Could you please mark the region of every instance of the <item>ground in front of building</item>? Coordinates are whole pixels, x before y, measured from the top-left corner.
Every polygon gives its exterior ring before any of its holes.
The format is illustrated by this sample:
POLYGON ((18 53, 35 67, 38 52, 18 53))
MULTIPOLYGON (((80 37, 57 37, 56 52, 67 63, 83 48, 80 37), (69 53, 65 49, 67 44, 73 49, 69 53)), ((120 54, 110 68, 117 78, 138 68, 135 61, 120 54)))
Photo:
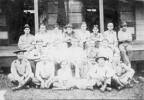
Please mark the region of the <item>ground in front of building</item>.
MULTIPOLYGON (((133 88, 130 88, 124 89, 120 91, 115 90, 115 89, 111 92, 105 92, 103 93, 98 90, 97 89, 93 91, 89 90, 76 90, 78 89, 72 90, 59 90, 41 89, 35 89, 33 88, 20 90, 16 91, 12 91, 8 86, 10 83, 7 79, 7 75, 1 74, 0 75, 0 91, 1 95, 0 96, 0 100, 37 100, 54 99, 144 99, 144 83, 142 82, 135 84, 133 88)), ((135 77, 137 77, 136 75, 135 77)))

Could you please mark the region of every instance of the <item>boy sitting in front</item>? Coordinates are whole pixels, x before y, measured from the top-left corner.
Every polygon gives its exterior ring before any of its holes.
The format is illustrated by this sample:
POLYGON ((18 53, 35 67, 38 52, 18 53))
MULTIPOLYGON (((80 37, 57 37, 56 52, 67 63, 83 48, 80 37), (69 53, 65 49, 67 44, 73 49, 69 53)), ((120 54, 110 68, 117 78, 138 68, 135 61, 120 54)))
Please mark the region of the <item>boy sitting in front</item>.
POLYGON ((117 65, 116 67, 115 65, 115 77, 112 78, 119 84, 118 89, 121 89, 125 87, 133 87, 133 84, 132 86, 131 82, 133 79, 133 78, 135 71, 130 67, 132 66, 127 66, 127 65, 121 62, 120 61, 117 65))
POLYGON ((35 81, 38 86, 39 84, 41 88, 50 88, 50 86, 52 83, 52 82, 54 75, 54 69, 55 65, 53 61, 48 56, 44 55, 45 56, 41 56, 41 58, 39 62, 37 63, 36 68, 35 81))
POLYGON ((101 57, 96 58, 96 61, 97 63, 93 65, 89 72, 88 77, 95 81, 97 87, 100 87, 100 89, 103 93, 105 90, 111 91, 111 88, 108 86, 111 86, 111 79, 113 75, 113 71, 112 67, 109 66, 112 65, 108 63, 108 58, 104 57, 101 56, 101 57))
POLYGON ((12 90, 16 90, 20 89, 29 83, 32 79, 34 75, 33 75, 30 63, 27 59, 24 58, 24 52, 26 52, 26 50, 20 50, 13 52, 17 55, 17 59, 12 62, 11 67, 11 72, 8 76, 8 77, 13 84, 14 82, 14 85, 19 85, 13 88, 12 89, 12 90))
POLYGON ((61 68, 58 70, 57 75, 54 79, 53 84, 54 88, 57 89, 69 89, 74 86, 74 83, 73 78, 74 80, 72 73, 71 66, 69 62, 65 60, 61 62, 61 68))

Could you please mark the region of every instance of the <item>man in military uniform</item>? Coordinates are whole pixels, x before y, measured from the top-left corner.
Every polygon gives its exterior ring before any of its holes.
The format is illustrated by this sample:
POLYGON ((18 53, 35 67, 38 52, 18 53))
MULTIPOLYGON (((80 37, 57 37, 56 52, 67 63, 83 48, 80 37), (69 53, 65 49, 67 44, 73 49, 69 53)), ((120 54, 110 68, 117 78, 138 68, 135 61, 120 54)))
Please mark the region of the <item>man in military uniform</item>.
POLYGON ((17 54, 17 59, 12 62, 11 67, 11 72, 8 76, 8 77, 12 83, 16 84, 14 85, 19 85, 11 89, 15 90, 19 89, 23 87, 29 83, 32 79, 34 75, 33 75, 30 63, 27 59, 25 59, 23 55, 25 54, 23 53, 27 51, 25 50, 20 50, 16 51, 13 53, 17 54))

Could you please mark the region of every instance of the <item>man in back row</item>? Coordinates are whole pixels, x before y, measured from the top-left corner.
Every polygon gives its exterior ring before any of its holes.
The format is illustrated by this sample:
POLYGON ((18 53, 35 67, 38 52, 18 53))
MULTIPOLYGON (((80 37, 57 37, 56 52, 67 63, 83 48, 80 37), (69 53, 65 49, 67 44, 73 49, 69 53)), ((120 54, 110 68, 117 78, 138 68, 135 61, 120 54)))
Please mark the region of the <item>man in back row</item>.
POLYGON ((34 45, 32 44, 34 41, 34 35, 30 34, 30 27, 27 23, 24 27, 24 34, 20 36, 18 43, 18 47, 22 50, 26 50, 29 51, 33 49, 34 49, 34 45))
POLYGON ((129 32, 127 28, 127 23, 125 22, 122 23, 122 28, 121 29, 118 33, 119 46, 120 52, 121 50, 121 55, 122 59, 126 65, 130 65, 130 63, 127 53, 127 49, 131 46, 132 40, 132 33, 129 32))

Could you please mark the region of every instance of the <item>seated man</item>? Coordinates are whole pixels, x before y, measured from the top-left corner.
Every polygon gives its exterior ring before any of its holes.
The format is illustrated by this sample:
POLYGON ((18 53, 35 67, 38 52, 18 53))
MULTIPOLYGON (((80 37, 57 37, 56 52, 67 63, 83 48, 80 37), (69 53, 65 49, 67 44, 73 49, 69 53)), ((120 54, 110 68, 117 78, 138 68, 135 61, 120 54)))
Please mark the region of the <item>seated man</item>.
POLYGON ((24 34, 20 36, 18 43, 18 47, 22 50, 25 50, 30 51, 34 49, 35 47, 33 44, 34 40, 34 36, 31 34, 30 33, 30 27, 27 23, 24 27, 24 34))
POLYGON ((132 40, 132 33, 129 32, 127 28, 127 24, 125 21, 122 25, 122 29, 118 32, 119 46, 119 47, 121 54, 122 59, 127 66, 131 65, 130 64, 129 57, 128 59, 127 51, 128 47, 130 47, 132 40))
POLYGON ((37 48, 41 55, 41 51, 43 47, 47 47, 48 44, 51 38, 50 39, 50 34, 47 34, 46 26, 43 24, 40 25, 40 30, 35 36, 35 40, 36 50, 37 48))
POLYGON ((114 26, 112 22, 111 22, 107 24, 107 28, 108 30, 104 32, 103 37, 104 35, 104 39, 107 39, 110 47, 113 49, 118 46, 117 36, 115 31, 114 30, 114 26))
POLYGON ((90 38, 90 33, 87 29, 87 25, 86 22, 82 22, 81 27, 81 29, 79 30, 74 31, 76 32, 77 38, 78 38, 80 47, 83 47, 81 48, 86 49, 86 44, 88 40, 89 36, 90 38))
POLYGON ((96 86, 99 87, 100 87, 100 89, 102 92, 106 90, 111 91, 111 86, 110 88, 111 84, 111 79, 114 73, 113 69, 109 66, 112 65, 108 63, 108 58, 104 57, 98 57, 97 59, 96 57, 96 62, 98 62, 92 65, 90 71, 89 69, 88 78, 89 78, 95 82, 96 86))
POLYGON ((71 24, 68 24, 66 27, 66 32, 64 33, 64 37, 65 39, 64 40, 67 44, 68 48, 72 46, 78 46, 78 40, 76 36, 75 32, 74 32, 71 24))
POLYGON ((21 88, 26 85, 30 82, 34 75, 33 75, 30 63, 28 60, 24 59, 23 54, 25 51, 26 50, 20 50, 13 52, 17 54, 17 59, 12 62, 11 68, 11 72, 8 76, 8 78, 9 78, 11 82, 15 84, 16 83, 18 83, 18 86, 13 88, 12 89, 12 90, 16 90, 21 88))
POLYGON ((24 54, 25 58, 29 60, 31 64, 32 70, 35 74, 35 64, 34 60, 40 57, 38 57, 39 55, 39 54, 37 50, 35 49, 34 40, 35 40, 34 35, 30 34, 30 27, 27 23, 24 27, 24 35, 21 35, 18 42, 18 47, 22 50, 26 50, 26 52, 24 54))
POLYGON ((111 63, 112 63, 113 59, 114 53, 113 49, 108 46, 108 41, 109 40, 105 39, 104 40, 103 39, 101 43, 100 41, 100 46, 97 51, 97 56, 104 56, 108 58, 111 63))
POLYGON ((52 33, 50 33, 54 36, 52 37, 54 42, 58 42, 62 40, 63 39, 62 30, 60 30, 58 25, 55 25, 53 31, 52 29, 52 33))
POLYGON ((112 78, 118 83, 118 89, 120 89, 124 87, 132 87, 133 85, 132 86, 131 82, 133 79, 133 78, 135 71, 130 67, 132 66, 127 66, 127 65, 121 62, 120 61, 117 65, 116 67, 115 65, 115 77, 112 78))
POLYGON ((61 64, 61 68, 58 70, 57 75, 54 79, 53 84, 54 88, 59 89, 69 89, 74 86, 74 79, 72 73, 71 67, 70 63, 66 61, 62 61, 61 64))
POLYGON ((99 32, 98 25, 94 25, 92 32, 87 43, 88 47, 89 46, 89 42, 93 41, 94 42, 93 46, 96 48, 100 47, 99 46, 99 43, 104 39, 103 35, 100 33, 99 32))
POLYGON ((94 58, 96 55, 97 50, 99 46, 100 41, 102 41, 102 36, 99 32, 98 34, 98 26, 96 25, 94 25, 93 31, 88 39, 87 44, 86 42, 87 49, 85 50, 87 55, 88 60, 94 60, 94 58))
POLYGON ((38 86, 39 84, 41 88, 50 88, 50 86, 52 83, 52 82, 54 75, 54 71, 55 65, 53 61, 52 62, 51 58, 48 58, 48 57, 44 55, 45 56, 42 56, 40 60, 42 60, 38 62, 36 66, 36 68, 35 81, 38 86))

